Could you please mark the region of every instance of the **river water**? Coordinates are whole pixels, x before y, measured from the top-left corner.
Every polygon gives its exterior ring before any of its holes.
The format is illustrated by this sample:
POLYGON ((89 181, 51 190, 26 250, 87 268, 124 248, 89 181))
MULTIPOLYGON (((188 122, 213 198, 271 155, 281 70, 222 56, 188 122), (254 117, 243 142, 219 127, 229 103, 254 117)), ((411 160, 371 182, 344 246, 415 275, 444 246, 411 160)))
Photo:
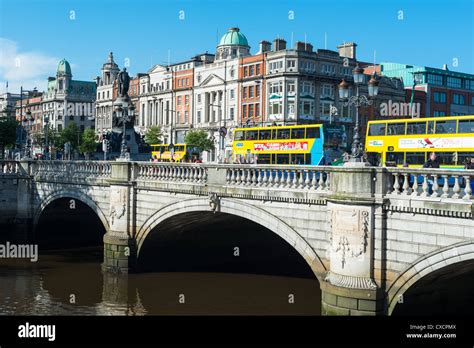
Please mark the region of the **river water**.
POLYGON ((101 271, 102 247, 88 247, 67 250, 42 252, 38 261, 4 259, 0 261, 0 313, 4 315, 201 315, 320 315, 320 295, 318 280, 284 276, 214 272, 153 272, 132 274, 120 276, 109 275, 101 271))

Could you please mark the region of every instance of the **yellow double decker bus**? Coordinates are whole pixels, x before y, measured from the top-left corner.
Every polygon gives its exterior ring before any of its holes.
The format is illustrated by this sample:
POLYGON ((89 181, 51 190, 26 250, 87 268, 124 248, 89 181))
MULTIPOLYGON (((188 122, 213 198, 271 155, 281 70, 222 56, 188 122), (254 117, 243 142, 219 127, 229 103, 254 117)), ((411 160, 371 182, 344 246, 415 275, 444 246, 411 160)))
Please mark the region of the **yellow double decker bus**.
POLYGON ((197 148, 193 146, 189 146, 183 143, 174 144, 173 150, 173 157, 171 154, 171 150, 169 144, 151 144, 151 153, 153 160, 161 161, 166 162, 174 162, 191 161, 193 158, 198 159, 199 157, 199 152, 197 148))
POLYGON ((440 168, 462 169, 468 158, 474 157, 474 115, 468 116, 456 116, 385 120, 369 121, 366 136, 365 149, 369 158, 374 165, 380 165, 422 167, 431 152, 435 152, 440 160, 440 168))
POLYGON ((257 127, 235 128, 233 135, 233 163, 251 163, 256 160, 260 164, 312 165, 316 165, 320 164, 323 157, 323 152, 324 136, 323 129, 321 124, 314 124, 310 125, 282 126, 257 127))

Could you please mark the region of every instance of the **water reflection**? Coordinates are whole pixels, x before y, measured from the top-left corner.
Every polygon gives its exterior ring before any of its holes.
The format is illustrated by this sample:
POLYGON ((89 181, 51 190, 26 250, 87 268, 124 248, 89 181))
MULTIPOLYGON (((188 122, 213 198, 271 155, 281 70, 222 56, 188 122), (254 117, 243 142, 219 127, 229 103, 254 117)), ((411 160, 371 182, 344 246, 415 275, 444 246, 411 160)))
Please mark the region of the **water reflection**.
POLYGON ((4 315, 200 315, 320 315, 320 292, 318 282, 314 279, 248 274, 178 272, 174 273, 142 273, 117 276, 101 272, 102 249, 98 247, 76 249, 42 254, 37 264, 22 260, 0 260, 0 313, 4 315), (289 295, 294 296, 294 303, 289 303, 289 295))

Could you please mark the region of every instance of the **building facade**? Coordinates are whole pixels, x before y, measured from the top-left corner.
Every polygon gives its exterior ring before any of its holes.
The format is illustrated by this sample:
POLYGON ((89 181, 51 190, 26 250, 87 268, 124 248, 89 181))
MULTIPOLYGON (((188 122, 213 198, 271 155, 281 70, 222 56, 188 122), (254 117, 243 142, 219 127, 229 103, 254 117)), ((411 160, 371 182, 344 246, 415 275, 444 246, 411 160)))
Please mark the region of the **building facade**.
MULTIPOLYGON (((474 114, 474 75, 459 72, 451 71, 446 66, 442 69, 409 65, 396 63, 380 63, 380 69, 381 73, 386 76, 401 78, 405 83, 405 88, 412 90, 415 81, 416 96, 423 97, 422 91, 425 93, 425 112, 422 116, 437 116, 474 114)), ((407 97, 411 97, 411 93, 407 93, 407 97)))
POLYGON ((48 122, 53 129, 60 131, 69 126, 72 122, 76 124, 81 132, 88 128, 95 128, 94 118, 95 114, 96 86, 95 82, 72 80, 72 74, 70 65, 68 61, 64 59, 59 62, 56 76, 48 78, 47 90, 43 94, 42 102, 43 122, 48 122))

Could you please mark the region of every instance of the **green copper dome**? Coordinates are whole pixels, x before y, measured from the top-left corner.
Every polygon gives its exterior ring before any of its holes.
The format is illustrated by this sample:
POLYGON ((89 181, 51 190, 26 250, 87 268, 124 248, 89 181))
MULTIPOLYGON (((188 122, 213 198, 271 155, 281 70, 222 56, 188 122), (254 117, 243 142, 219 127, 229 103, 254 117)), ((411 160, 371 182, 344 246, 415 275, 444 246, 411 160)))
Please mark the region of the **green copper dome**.
POLYGON ((244 46, 249 47, 247 39, 240 31, 239 28, 230 28, 224 36, 223 35, 218 46, 232 45, 239 46, 244 46))
POLYGON ((72 76, 71 72, 71 68, 69 62, 65 59, 63 59, 59 62, 57 70, 57 75, 65 75, 72 76))

